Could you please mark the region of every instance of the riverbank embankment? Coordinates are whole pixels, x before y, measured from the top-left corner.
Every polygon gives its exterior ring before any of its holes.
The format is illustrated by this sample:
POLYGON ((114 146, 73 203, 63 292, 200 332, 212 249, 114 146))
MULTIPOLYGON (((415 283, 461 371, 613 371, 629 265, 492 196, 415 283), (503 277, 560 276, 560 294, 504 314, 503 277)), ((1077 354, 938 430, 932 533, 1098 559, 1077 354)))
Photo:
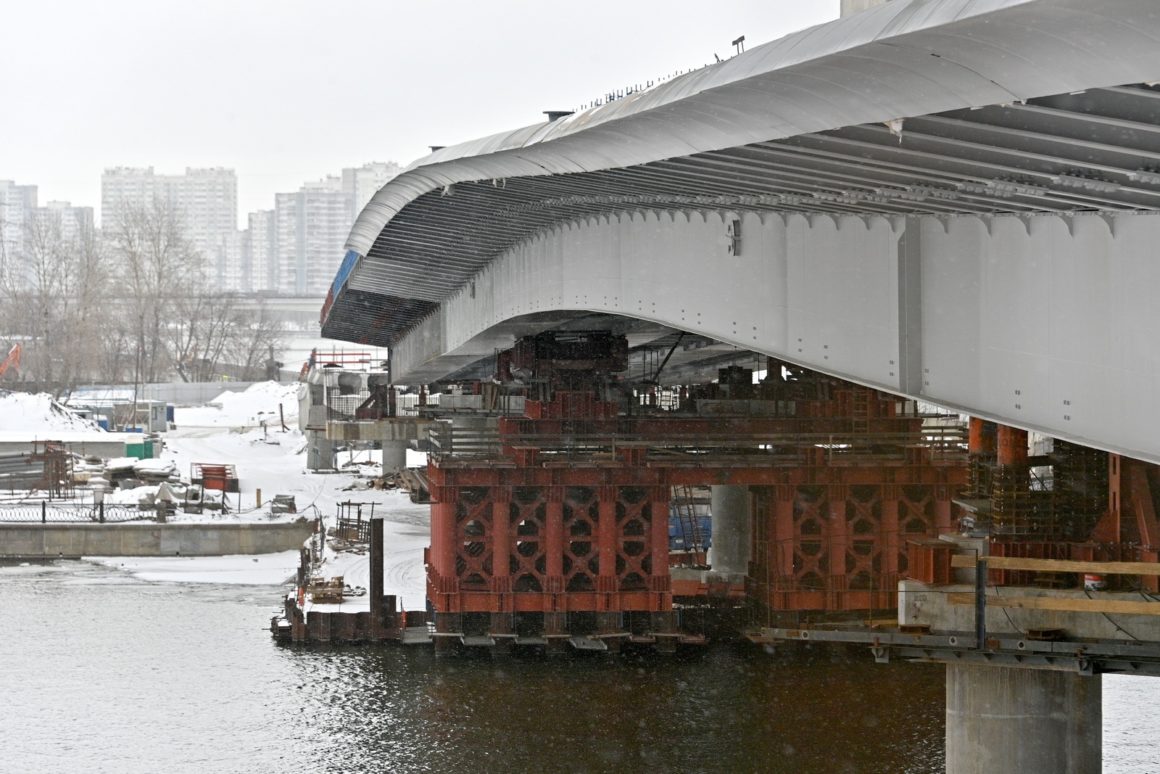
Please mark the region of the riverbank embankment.
POLYGON ((292 522, 263 523, 97 524, 0 524, 0 559, 34 559, 112 556, 208 556, 266 554, 298 549, 316 528, 316 522, 302 519, 292 522))

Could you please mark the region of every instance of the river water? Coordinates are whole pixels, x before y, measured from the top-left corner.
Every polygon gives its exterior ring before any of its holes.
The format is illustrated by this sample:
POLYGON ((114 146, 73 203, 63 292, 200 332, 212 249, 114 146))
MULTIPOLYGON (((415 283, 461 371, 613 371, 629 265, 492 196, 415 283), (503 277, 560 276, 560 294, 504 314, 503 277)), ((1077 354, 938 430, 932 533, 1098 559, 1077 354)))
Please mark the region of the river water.
MULTIPOLYGON (((943 670, 936 665, 876 665, 863 653, 836 654, 826 649, 771 655, 754 648, 717 646, 689 658, 437 658, 425 647, 292 647, 273 644, 265 625, 282 592, 277 587, 143 582, 115 570, 78 562, 0 567, 0 772, 617 772, 935 772, 943 770, 943 670)), ((1155 679, 1105 677, 1105 772, 1160 771, 1155 679)))

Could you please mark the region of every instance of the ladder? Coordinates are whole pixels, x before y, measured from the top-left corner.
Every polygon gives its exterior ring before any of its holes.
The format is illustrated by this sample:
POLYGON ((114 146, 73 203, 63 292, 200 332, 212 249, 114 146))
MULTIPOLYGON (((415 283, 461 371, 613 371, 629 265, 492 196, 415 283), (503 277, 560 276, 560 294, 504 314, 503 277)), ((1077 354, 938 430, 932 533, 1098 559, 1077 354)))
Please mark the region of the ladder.
POLYGON ((677 496, 675 500, 676 509, 684 547, 690 559, 694 565, 702 565, 706 564, 705 550, 701 533, 697 520, 692 490, 689 484, 675 487, 677 496))
POLYGON ((857 435, 869 435, 869 427, 871 394, 869 389, 861 387, 855 387, 852 396, 852 430, 857 435))

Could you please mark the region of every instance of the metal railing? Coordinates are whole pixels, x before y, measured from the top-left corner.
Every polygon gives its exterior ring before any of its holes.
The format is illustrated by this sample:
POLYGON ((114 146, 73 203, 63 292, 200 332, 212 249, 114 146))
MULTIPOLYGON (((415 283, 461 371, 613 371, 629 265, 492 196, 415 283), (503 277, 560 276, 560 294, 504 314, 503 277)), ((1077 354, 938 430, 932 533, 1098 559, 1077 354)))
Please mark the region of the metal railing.
POLYGON ((157 513, 124 506, 99 504, 65 504, 42 501, 38 503, 0 503, 0 523, 120 523, 138 521, 157 521, 157 513))

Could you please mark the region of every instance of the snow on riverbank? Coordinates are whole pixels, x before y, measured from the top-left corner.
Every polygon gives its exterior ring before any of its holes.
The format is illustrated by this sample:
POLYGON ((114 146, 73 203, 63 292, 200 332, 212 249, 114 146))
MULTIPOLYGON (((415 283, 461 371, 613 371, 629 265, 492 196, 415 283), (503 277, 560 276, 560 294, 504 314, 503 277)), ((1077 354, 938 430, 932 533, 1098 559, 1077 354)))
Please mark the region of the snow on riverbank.
POLYGON ((253 385, 243 392, 224 392, 204 406, 174 408, 174 421, 179 429, 185 427, 210 428, 258 428, 264 421, 269 429, 280 429, 283 420, 287 427, 296 427, 298 416, 298 383, 261 382, 253 385))
MULTIPOLYGON (((258 490, 264 503, 277 494, 294 495, 299 513, 280 518, 322 518, 329 532, 335 526, 339 502, 375 503, 374 514, 384 518, 384 593, 397 595, 409 609, 422 609, 425 598, 425 575, 421 555, 429 540, 429 506, 412 504, 407 493, 399 490, 377 490, 368 488, 369 477, 378 474, 379 464, 358 465, 347 472, 311 473, 305 469, 304 439, 298 430, 232 432, 227 426, 208 433, 205 428, 179 427, 167 434, 162 456, 187 475, 192 462, 235 464, 241 493, 228 495, 232 512, 218 516, 175 514, 174 521, 270 521, 265 508, 257 509, 258 490)), ((296 553, 274 555, 256 564, 250 556, 231 557, 117 558, 98 560, 144 579, 171 582, 242 583, 282 584, 294 576, 298 561, 296 553)), ((322 570, 326 577, 343 576, 345 584, 369 588, 369 558, 366 553, 336 552, 328 548, 322 570)), ((366 462, 378 457, 378 452, 365 451, 342 455, 366 462)), ((418 465, 424 457, 414 453, 409 461, 418 465)))
POLYGON ((252 556, 192 557, 91 557, 89 561, 121 570, 143 580, 160 582, 269 585, 281 585, 293 579, 298 565, 298 551, 290 551, 252 556))
POLYGON ((46 433, 64 431, 75 433, 103 432, 96 422, 81 417, 57 402, 47 393, 30 394, 0 390, 0 431, 27 434, 32 433, 43 437, 46 433))
MULTIPOLYGON (((421 553, 429 541, 429 506, 412 504, 404 491, 369 489, 369 481, 381 473, 380 452, 367 450, 338 454, 339 463, 348 463, 339 472, 313 473, 305 469, 305 439, 297 427, 297 385, 268 382, 254 385, 242 393, 224 393, 205 406, 175 409, 175 429, 164 434, 158 461, 148 463, 152 468, 172 465, 182 477, 189 478, 192 463, 235 465, 241 493, 228 495, 228 513, 174 514, 172 522, 203 522, 270 521, 268 502, 277 494, 294 496, 298 512, 278 519, 322 518, 329 532, 335 525, 339 502, 374 503, 374 515, 384 517, 384 592, 399 596, 408 609, 423 609, 426 585, 421 553), (285 418, 287 430, 283 430, 280 416, 285 418)), ((211 557, 106 557, 92 560, 149 581, 191 583, 283 584, 294 577, 298 562, 296 551, 270 555, 211 557)), ((0 428, 33 432, 96 427, 52 402, 48 396, 0 392, 0 428)), ((343 576, 347 585, 369 588, 369 560, 366 553, 336 552, 328 547, 322 572, 328 577, 343 576)), ((408 464, 421 465, 426 457, 409 451, 408 464)))

